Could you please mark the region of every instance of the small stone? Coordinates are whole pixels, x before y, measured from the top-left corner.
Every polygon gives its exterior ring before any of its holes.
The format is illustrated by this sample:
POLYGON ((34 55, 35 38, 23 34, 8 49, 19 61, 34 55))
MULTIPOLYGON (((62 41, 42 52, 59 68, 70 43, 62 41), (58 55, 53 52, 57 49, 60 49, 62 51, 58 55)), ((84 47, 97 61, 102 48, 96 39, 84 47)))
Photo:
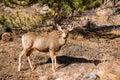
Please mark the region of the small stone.
POLYGON ((12 10, 10 7, 6 7, 4 10, 4 11, 9 12, 13 11, 12 10))
POLYGON ((88 73, 90 74, 85 74, 81 80, 98 80, 99 76, 95 73, 88 73))
POLYGON ((55 79, 58 80, 62 80, 59 78, 55 79))
POLYGON ((12 37, 11 33, 7 32, 6 32, 2 34, 1 39, 4 41, 12 41, 12 37))

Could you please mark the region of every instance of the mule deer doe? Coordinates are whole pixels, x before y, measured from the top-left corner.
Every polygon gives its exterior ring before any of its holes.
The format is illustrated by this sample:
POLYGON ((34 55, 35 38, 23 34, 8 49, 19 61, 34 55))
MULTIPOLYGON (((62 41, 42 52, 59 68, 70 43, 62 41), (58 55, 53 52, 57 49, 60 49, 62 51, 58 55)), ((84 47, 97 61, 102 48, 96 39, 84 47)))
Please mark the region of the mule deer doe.
POLYGON ((69 31, 73 30, 73 26, 72 28, 71 26, 65 29, 62 29, 61 26, 60 26, 57 24, 58 31, 55 31, 51 32, 44 36, 41 36, 33 32, 29 32, 23 35, 22 38, 22 42, 23 50, 19 56, 19 62, 18 71, 20 71, 21 63, 21 56, 22 58, 23 54, 26 54, 28 62, 32 70, 33 70, 33 68, 29 57, 32 51, 35 49, 42 52, 48 51, 50 54, 50 55, 52 62, 52 69, 55 73, 56 61, 56 59, 55 52, 60 50, 60 47, 64 45, 66 42, 68 36, 67 36, 69 31))

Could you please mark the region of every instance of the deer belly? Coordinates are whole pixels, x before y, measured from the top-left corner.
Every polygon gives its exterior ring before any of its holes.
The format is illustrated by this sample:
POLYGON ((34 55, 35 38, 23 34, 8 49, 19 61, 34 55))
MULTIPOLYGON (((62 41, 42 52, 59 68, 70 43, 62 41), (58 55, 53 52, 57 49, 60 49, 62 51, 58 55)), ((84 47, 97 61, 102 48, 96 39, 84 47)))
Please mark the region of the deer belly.
POLYGON ((33 49, 34 48, 40 51, 48 51, 48 47, 49 48, 47 44, 47 41, 45 40, 36 40, 33 45, 33 49))

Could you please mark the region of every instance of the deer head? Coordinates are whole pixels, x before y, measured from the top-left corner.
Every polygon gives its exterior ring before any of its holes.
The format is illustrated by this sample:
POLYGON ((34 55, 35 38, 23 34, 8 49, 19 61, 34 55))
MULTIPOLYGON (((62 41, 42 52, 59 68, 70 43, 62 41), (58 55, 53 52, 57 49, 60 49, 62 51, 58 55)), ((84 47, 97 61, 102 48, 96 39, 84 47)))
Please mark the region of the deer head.
POLYGON ((60 28, 62 27, 57 24, 57 26, 58 30, 62 32, 62 33, 61 37, 65 39, 67 36, 69 32, 73 30, 73 27, 70 25, 68 25, 68 27, 64 29, 60 28))

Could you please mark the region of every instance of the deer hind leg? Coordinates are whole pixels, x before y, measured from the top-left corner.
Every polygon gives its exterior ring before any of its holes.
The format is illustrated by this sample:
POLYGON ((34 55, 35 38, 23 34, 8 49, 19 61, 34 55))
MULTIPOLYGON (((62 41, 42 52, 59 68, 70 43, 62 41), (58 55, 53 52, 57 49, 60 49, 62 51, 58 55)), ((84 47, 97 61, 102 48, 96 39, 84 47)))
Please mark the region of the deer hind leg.
POLYGON ((34 69, 30 60, 30 54, 32 53, 33 49, 32 49, 26 54, 27 58, 27 59, 31 69, 34 70, 34 69))
POLYGON ((21 65, 21 60, 22 56, 28 52, 28 50, 26 49, 24 49, 19 56, 19 62, 18 71, 20 71, 21 65))
POLYGON ((54 51, 50 50, 50 55, 52 62, 52 69, 54 73, 55 71, 55 63, 56 65, 55 53, 54 51))

